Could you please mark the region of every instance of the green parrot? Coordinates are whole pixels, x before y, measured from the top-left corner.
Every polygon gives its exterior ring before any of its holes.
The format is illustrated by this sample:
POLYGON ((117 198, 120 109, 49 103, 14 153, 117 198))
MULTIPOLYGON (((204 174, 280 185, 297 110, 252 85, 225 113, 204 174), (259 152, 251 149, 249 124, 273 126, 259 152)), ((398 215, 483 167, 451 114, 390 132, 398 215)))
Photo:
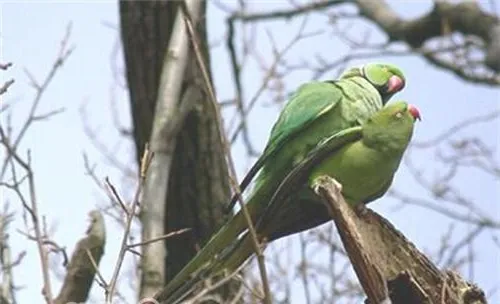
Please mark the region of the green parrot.
MULTIPOLYGON (((240 191, 244 191, 259 171, 261 171, 256 183, 264 183, 280 174, 282 168, 289 169, 291 155, 292 161, 298 161, 320 140, 343 129, 361 124, 368 117, 388 102, 391 97, 405 87, 405 77, 399 68, 391 64, 371 63, 360 67, 354 67, 344 72, 338 80, 328 81, 313 81, 300 86, 285 106, 272 129, 270 137, 263 153, 249 171, 240 184, 240 191), (300 137, 294 148, 283 162, 283 145, 290 147, 289 141, 296 137, 300 137), (300 136, 302 130, 311 127, 307 131, 311 136, 300 136), (281 160, 279 165, 274 161, 277 157, 281 160)), ((233 208, 238 199, 238 195, 234 195, 227 208, 228 212, 233 208)))
MULTIPOLYGON (((347 203, 353 207, 366 204, 379 198, 385 194, 391 184, 406 149, 412 137, 415 121, 421 119, 417 108, 404 102, 396 102, 388 105, 368 119, 363 125, 345 129, 322 141, 316 148, 312 150, 301 164, 306 163, 306 167, 299 165, 301 172, 305 172, 305 181, 300 182, 303 186, 289 198, 295 207, 299 204, 308 205, 307 210, 316 209, 317 218, 313 219, 315 226, 332 220, 323 202, 312 189, 315 187, 317 178, 324 175, 330 176, 342 185, 342 193, 347 203)), ((202 275, 206 277, 223 272, 231 273, 246 261, 254 252, 252 240, 248 232, 245 232, 213 261, 202 275)), ((298 208, 285 209, 269 207, 264 216, 257 222, 256 229, 260 242, 273 240, 283 236, 279 231, 290 224, 289 218, 305 218, 298 208)), ((290 201, 280 204, 288 208, 290 201)), ((271 204, 280 202, 272 199, 271 204)))
MULTIPOLYGON (((316 81, 302 85, 292 96, 284 108, 272 129, 268 143, 263 153, 241 183, 241 189, 244 190, 258 173, 255 184, 247 204, 247 208, 253 221, 261 217, 266 208, 271 197, 283 179, 297 163, 304 159, 308 152, 316 146, 320 141, 345 129, 360 125, 376 112, 381 109, 392 96, 404 88, 405 80, 403 73, 395 66, 388 64, 368 64, 362 67, 351 68, 342 75, 339 80, 322 82, 316 81)), ((247 229, 247 224, 241 212, 238 212, 216 233, 195 257, 170 281, 165 290, 166 294, 170 294, 178 288, 205 264, 210 262, 214 257, 236 240, 239 235, 247 229)), ((280 235, 286 235, 308 229, 312 224, 301 225, 296 223, 287 230, 280 231, 280 235)), ((236 200, 236 195, 232 200, 232 206, 236 200)))

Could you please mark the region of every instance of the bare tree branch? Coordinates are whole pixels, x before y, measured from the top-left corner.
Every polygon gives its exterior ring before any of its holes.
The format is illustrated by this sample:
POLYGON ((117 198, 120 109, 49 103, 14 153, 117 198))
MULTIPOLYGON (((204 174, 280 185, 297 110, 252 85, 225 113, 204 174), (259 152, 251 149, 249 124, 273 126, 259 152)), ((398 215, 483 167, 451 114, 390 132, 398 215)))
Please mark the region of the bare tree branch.
MULTIPOLYGON (((71 23, 67 26, 66 31, 61 43, 58 55, 51 68, 51 69, 41 84, 39 84, 31 74, 27 70, 26 73, 31 80, 31 84, 35 89, 36 93, 27 117, 22 126, 16 138, 11 140, 12 144, 11 147, 14 152, 16 151, 20 143, 26 132, 32 124, 32 123, 36 121, 38 107, 45 92, 57 73, 72 53, 74 49, 73 47, 68 47, 70 35, 71 35, 71 23)), ((2 165, 0 172, 0 179, 2 181, 12 154, 8 154, 2 165)))
POLYGON ((104 219, 99 211, 93 211, 89 213, 90 220, 90 224, 86 232, 87 236, 81 239, 77 244, 70 260, 67 266, 67 272, 64 278, 62 286, 59 294, 54 301, 55 304, 64 304, 72 302, 81 303, 88 301, 89 293, 97 271, 97 267, 104 253, 104 249, 106 237, 104 219))
MULTIPOLYGON (((175 137, 170 136, 172 128, 171 120, 178 115, 177 106, 179 102, 182 84, 188 59, 189 42, 187 32, 182 14, 177 13, 175 22, 164 60, 161 74, 153 126, 150 141, 151 150, 155 155, 150 166, 144 187, 143 208, 141 209, 142 235, 143 240, 152 239, 163 235, 164 219, 169 175, 175 144, 175 137), (171 138, 167 142, 166 138, 171 138)), ((157 257, 165 257, 165 247, 163 243, 158 242, 145 245, 143 249, 143 256, 141 260, 142 274, 140 296, 142 298, 155 294, 164 281, 165 260, 157 257), (154 285, 149 284, 154 281, 154 285)), ((202 5, 201 1, 189 1, 187 5, 194 20, 198 20, 202 5)), ((195 102, 194 98, 190 98, 186 103, 195 102)))
POLYGON ((0 290, 0 303, 4 304, 11 303, 16 303, 13 271, 15 266, 19 265, 25 256, 26 252, 21 252, 16 259, 12 259, 12 249, 10 245, 9 235, 8 231, 9 225, 13 219, 13 213, 10 212, 8 208, 8 204, 5 204, 4 210, 0 211, 0 267, 2 275, 0 290))
POLYGON ((11 80, 7 80, 0 88, 0 95, 1 95, 7 92, 8 88, 15 82, 14 79, 9 79, 11 80))
POLYGON ((428 14, 413 20, 404 20, 398 16, 385 1, 355 0, 361 14, 376 23, 389 37, 391 41, 403 41, 409 44, 413 49, 420 49, 423 44, 432 38, 444 36, 456 31, 466 35, 473 35, 482 39, 486 46, 484 64, 498 74, 487 77, 481 77, 470 72, 468 66, 457 65, 452 61, 427 54, 423 55, 429 62, 437 66, 448 70, 465 80, 492 85, 500 85, 500 21, 496 16, 483 12, 476 1, 466 1, 456 4, 444 1, 436 1, 433 10, 428 14))
POLYGON ((147 172, 153 159, 153 156, 147 146, 142 158, 140 170, 140 176, 136 191, 132 200, 128 205, 125 205, 119 194, 118 194, 113 185, 109 182, 107 183, 109 188, 111 189, 116 200, 124 210, 126 217, 126 223, 117 260, 109 286, 106 290, 106 302, 111 303, 114 295, 119 274, 128 248, 127 244, 131 230, 132 222, 136 215, 136 209, 139 205, 139 199, 146 181, 147 172))
MULTIPOLYGON (((1 125, 0 126, 0 141, 7 151, 7 157, 12 158, 9 162, 11 168, 13 172, 12 176, 13 184, 7 187, 14 190, 23 204, 23 206, 29 213, 34 232, 34 237, 26 233, 26 236, 37 243, 38 250, 44 285, 42 289, 42 293, 47 304, 53 304, 53 299, 49 269, 48 250, 45 245, 51 243, 46 236, 45 226, 40 220, 40 216, 38 210, 38 204, 35 186, 34 175, 31 165, 31 155, 29 149, 27 155, 27 160, 22 159, 17 153, 6 137, 6 135, 1 125), (20 189, 21 182, 17 178, 15 171, 16 164, 18 165, 25 171, 28 188, 29 199, 26 198, 20 189)), ((9 184, 1 183, 5 186, 9 184)))
POLYGON ((268 12, 260 13, 253 13, 247 14, 235 13, 233 18, 240 20, 244 22, 255 21, 262 21, 275 19, 282 18, 286 19, 314 11, 325 9, 332 6, 347 3, 350 1, 346 0, 326 0, 324 1, 316 1, 289 9, 277 10, 268 12))

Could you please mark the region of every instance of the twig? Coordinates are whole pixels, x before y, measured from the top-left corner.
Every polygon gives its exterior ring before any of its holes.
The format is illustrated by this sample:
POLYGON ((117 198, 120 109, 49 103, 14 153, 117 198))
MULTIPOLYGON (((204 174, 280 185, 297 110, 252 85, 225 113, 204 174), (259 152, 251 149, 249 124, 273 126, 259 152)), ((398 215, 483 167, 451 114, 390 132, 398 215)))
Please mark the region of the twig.
POLYGON ((232 159, 227 138, 226 138, 225 133, 222 129, 223 121, 214 91, 209 78, 206 66, 203 61, 199 45, 200 45, 196 32, 194 30, 190 15, 185 2, 183 1, 181 5, 184 14, 189 35, 193 45, 197 62, 202 73, 205 85, 215 112, 216 119, 220 122, 217 126, 218 131, 230 170, 230 182, 234 191, 239 197, 240 206, 249 228, 249 230, 257 257, 260 272, 265 295, 264 299, 264 303, 269 304, 271 303, 271 296, 264 259, 253 223, 246 206, 240 194, 239 184, 236 181, 236 173, 232 159))
MULTIPOLYGON (((128 248, 127 243, 131 229, 132 222, 135 217, 136 209, 139 205, 139 198, 143 188, 146 178, 146 174, 152 159, 152 155, 149 150, 148 146, 146 146, 143 156, 141 160, 140 173, 139 181, 133 198, 129 205, 125 206, 122 201, 121 205, 125 210, 127 218, 119 253, 115 266, 112 277, 109 284, 109 289, 106 290, 106 303, 112 303, 112 300, 115 290, 119 273, 124 260, 124 258, 128 248)), ((114 193, 115 197, 119 202, 121 199, 116 191, 114 193)))
MULTIPOLYGON (((236 107, 241 117, 241 121, 240 126, 237 130, 242 130, 243 138, 244 141, 249 150, 250 154, 256 153, 251 143, 245 117, 246 117, 247 113, 244 106, 243 101, 243 90, 241 82, 241 66, 238 62, 236 55, 236 52, 234 44, 234 27, 233 18, 229 17, 226 22, 228 27, 228 34, 226 42, 229 51, 231 63, 232 70, 236 92, 236 97, 235 99, 236 107)), ((231 142, 235 141, 231 138, 231 142)), ((236 131, 235 134, 239 134, 236 131)))
MULTIPOLYGON (((30 150, 28 150, 26 161, 20 158, 5 138, 4 133, 2 128, 0 128, 0 132, 2 135, 2 143, 7 150, 9 155, 24 169, 27 175, 29 198, 29 204, 24 202, 24 196, 19 189, 19 184, 16 179, 15 175, 13 176, 15 185, 16 184, 15 190, 18 194, 23 202, 23 206, 28 206, 27 210, 30 215, 31 221, 33 225, 33 229, 35 234, 32 238, 37 244, 39 256, 41 264, 44 285, 42 289, 42 293, 45 299, 46 303, 51 304, 53 303, 53 299, 51 285, 49 270, 48 252, 45 247, 46 238, 44 236, 40 222, 34 178, 34 174, 31 165, 31 157, 30 150)), ((14 171, 15 164, 11 163, 14 171)))
MULTIPOLYGON (((238 135, 241 131, 245 132, 246 127, 245 123, 247 118, 247 114, 250 112, 257 102, 262 94, 268 86, 269 82, 273 77, 276 73, 276 71, 280 62, 287 52, 300 41, 305 38, 310 37, 314 35, 314 33, 310 34, 304 34, 306 24, 306 20, 303 21, 298 32, 291 40, 282 50, 274 52, 275 58, 271 66, 268 70, 260 86, 250 100, 247 107, 241 111, 241 119, 240 123, 230 137, 230 142, 233 143, 236 139, 238 135)), ((252 152, 251 147, 249 152, 252 152)))
POLYGON ((9 62, 5 64, 0 63, 0 70, 6 70, 12 66, 13 64, 10 62, 9 62))
MULTIPOLYGON (((67 48, 68 43, 71 32, 71 23, 67 26, 65 35, 62 40, 58 55, 50 70, 41 85, 36 82, 29 72, 26 72, 32 83, 35 88, 36 92, 33 102, 29 111, 28 112, 28 116, 24 122, 15 140, 12 140, 11 150, 15 152, 25 134, 33 122, 35 122, 36 112, 43 96, 52 80, 68 58, 72 54, 74 47, 67 48)), ((6 171, 7 165, 12 154, 8 154, 2 165, 0 172, 0 180, 2 180, 6 171)))
POLYGON ((401 203, 418 206, 429 209, 453 219, 460 221, 460 222, 469 223, 494 229, 500 229, 500 222, 494 221, 489 218, 476 217, 472 217, 468 214, 462 214, 453 210, 454 209, 449 209, 433 202, 422 199, 412 197, 404 194, 394 189, 389 190, 389 195, 401 201, 401 203))
MULTIPOLYGON (((134 214, 133 213, 125 204, 123 201, 123 200, 114 186, 110 181, 108 177, 105 178, 105 184, 109 187, 107 188, 111 191, 112 197, 114 200, 114 201, 118 203, 124 212, 127 217, 127 219, 130 213, 134 214)), ((136 194, 137 196, 137 192, 136 190, 136 194)))
POLYGON ((268 12, 260 13, 245 14, 235 13, 233 18, 240 20, 243 22, 257 21, 261 21, 277 19, 282 18, 288 19, 296 16, 314 11, 318 11, 327 8, 331 6, 342 4, 348 2, 347 0, 327 0, 325 1, 317 1, 294 8, 290 9, 278 10, 268 12))
POLYGON ((411 143, 411 147, 422 149, 423 148, 427 148, 436 145, 442 141, 449 138, 452 135, 472 125, 487 122, 496 119, 500 117, 500 111, 493 111, 493 112, 486 114, 476 116, 469 118, 454 125, 444 132, 440 134, 432 139, 427 140, 418 142, 411 143))
POLYGON ((11 222, 13 217, 13 213, 9 212, 8 205, 6 203, 4 210, 0 212, 0 272, 2 275, 0 286, 0 302, 4 301, 7 303, 15 303, 15 297, 13 277, 13 268, 20 263, 25 256, 25 252, 21 252, 16 259, 12 262, 12 254, 9 239, 8 227, 11 222))
POLYGON ((474 65, 474 61, 470 57, 467 64, 461 64, 453 61, 453 56, 450 60, 427 54, 422 55, 431 64, 449 71, 470 82, 496 86, 500 84, 498 57, 499 36, 498 31, 498 18, 481 10, 480 6, 474 2, 463 2, 455 4, 440 1, 435 3, 433 10, 425 15, 409 20, 401 19, 386 1, 356 0, 355 3, 362 15, 376 24, 386 33, 391 42, 402 41, 406 43, 413 49, 417 49, 433 38, 447 36, 443 31, 442 23, 444 19, 446 24, 450 27, 448 31, 460 33, 464 35, 473 35, 480 38, 484 43, 482 50, 486 59, 480 63, 492 71, 493 76, 483 75, 475 75, 470 71, 474 65), (478 20, 478 22, 469 22, 465 20, 478 20))
POLYGON ((7 92, 8 88, 15 82, 14 79, 11 79, 7 81, 0 87, 0 95, 5 94, 3 93, 7 92))
POLYGON ((161 236, 151 239, 137 243, 127 245, 127 249, 129 249, 129 250, 134 247, 141 246, 155 242, 162 241, 175 236, 182 234, 191 230, 191 228, 185 228, 175 231, 171 232, 161 236))
POLYGON ((87 115, 85 105, 79 108, 80 115, 82 119, 83 125, 83 130, 86 136, 90 139, 91 143, 110 164, 122 172, 124 176, 133 178, 135 182, 136 175, 135 168, 131 168, 129 164, 119 160, 116 156, 116 152, 109 149, 106 144, 99 139, 96 132, 89 124, 88 120, 86 119, 87 115))
POLYGON ((99 285, 105 289, 108 289, 109 284, 106 281, 99 270, 97 263, 92 255, 92 254, 88 248, 87 247, 86 252, 87 256, 91 262, 92 265, 95 271, 98 278, 98 280, 96 280, 99 285))
POLYGON ((204 289, 197 294, 193 297, 187 300, 187 303, 198 303, 204 296, 212 291, 217 289, 227 283, 234 279, 243 268, 246 265, 244 264, 231 273, 225 276, 220 280, 214 284, 204 289))

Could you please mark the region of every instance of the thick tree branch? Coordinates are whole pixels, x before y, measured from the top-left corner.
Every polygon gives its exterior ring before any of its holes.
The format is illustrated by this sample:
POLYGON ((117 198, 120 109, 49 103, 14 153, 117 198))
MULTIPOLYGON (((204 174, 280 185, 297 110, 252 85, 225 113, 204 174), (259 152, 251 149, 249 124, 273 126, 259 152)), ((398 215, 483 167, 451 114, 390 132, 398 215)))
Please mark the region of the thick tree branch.
MULTIPOLYGON (((193 47, 196 58, 196 62, 203 77, 203 82, 215 114, 215 118, 220 122, 218 125, 218 135, 223 146, 224 152, 227 159, 230 174, 229 176, 231 185, 233 189, 239 197, 239 201, 253 241, 254 249, 258 259, 260 272, 264 289, 264 303, 271 303, 269 285, 264 261, 264 257, 250 216, 240 194, 239 186, 236 180, 236 174, 234 165, 232 161, 229 145, 229 143, 222 128, 222 116, 221 116, 214 89, 209 76, 207 67, 204 62, 202 56, 200 39, 194 29, 192 16, 187 7, 188 3, 184 2, 181 5, 186 22, 186 25, 191 43, 193 47)), ((159 292, 155 297, 160 301, 163 297, 163 292, 159 292)))
POLYGON ((332 179, 326 176, 324 176, 316 181, 315 192, 323 198, 331 216, 334 220, 344 245, 362 286, 366 293, 370 303, 383 303, 389 296, 387 285, 379 269, 370 256, 366 254, 367 250, 362 241, 362 237, 356 228, 356 224, 353 218, 355 216, 353 211, 347 204, 343 198, 341 192, 341 185, 337 183, 332 179))
MULTIPOLYGON (((371 303, 379 303, 389 296, 394 303, 486 303, 483 292, 475 286, 465 281, 458 276, 449 272, 442 272, 392 225, 385 219, 369 209, 365 210, 363 215, 359 216, 347 205, 342 196, 338 184, 329 177, 324 177, 318 180, 314 186, 316 192, 322 196, 334 220, 349 258, 368 298, 371 303), (472 295, 473 300, 469 302, 462 301, 467 295, 472 295)), ((291 196, 303 185, 311 169, 331 153, 332 149, 331 141, 326 141, 315 149, 287 175, 268 204, 273 207, 268 209, 266 213, 274 214, 274 210, 281 208, 287 197, 291 196)), ((266 215, 260 221, 265 222, 266 215)))
MULTIPOLYGON (((147 217, 143 218, 145 226, 157 225, 156 231, 162 230, 161 236, 190 227, 189 232, 162 243, 166 248, 166 252, 158 252, 150 259, 166 259, 162 270, 158 263, 144 270, 153 272, 143 273, 143 285, 147 285, 151 292, 158 290, 176 275, 226 219, 222 211, 222 203, 228 201, 229 189, 228 172, 221 143, 217 132, 218 124, 207 92, 203 87, 203 79, 192 48, 188 48, 187 61, 184 73, 170 73, 171 78, 161 76, 165 54, 174 42, 179 29, 185 31, 185 23, 180 27, 174 28, 174 24, 179 12, 180 1, 120 1, 120 10, 122 34, 134 130, 134 139, 138 156, 142 153, 145 143, 152 140, 151 129, 158 123, 162 124, 165 131, 157 140, 162 141, 166 162, 159 161, 155 170, 168 177, 151 182, 151 187, 162 193, 164 208, 163 217, 156 211, 151 214, 155 217, 154 223, 147 217), (159 98, 159 86, 161 77, 171 82, 181 80, 180 94, 168 113, 157 113, 159 98), (163 120, 154 119, 155 114, 163 120)), ((195 18, 193 26, 200 38, 200 45, 203 61, 209 66, 208 46, 206 35, 206 1, 196 1, 196 5, 201 4, 200 14, 191 14, 195 18)), ((220 295, 224 298, 230 294, 233 284, 220 290, 220 295)), ((157 196, 150 196, 154 198, 155 206, 159 206, 161 199, 157 196)), ((143 239, 148 244, 160 236, 143 239)), ((154 149, 156 161, 159 155, 154 149)))
MULTIPOLYGON (((456 32, 466 35, 473 35, 480 38, 485 43, 485 59, 484 64, 496 73, 500 73, 500 22, 498 18, 481 10, 477 2, 473 1, 466 1, 456 4, 443 1, 436 1, 433 10, 428 14, 412 20, 402 20, 385 1, 355 0, 361 14, 375 23, 388 35, 391 41, 403 41, 409 44, 413 49, 419 49, 426 42, 435 37, 441 37, 456 32)), ((468 80, 475 80, 461 67, 432 55, 423 53, 424 57, 434 65, 450 70, 459 76, 468 80)), ((496 85, 500 84, 498 76, 476 81, 496 85)))
MULTIPOLYGON (((344 4, 354 4, 359 10, 359 14, 365 17, 377 25, 389 38, 389 42, 401 41, 407 43, 411 48, 411 52, 406 52, 406 54, 416 53, 424 58, 430 63, 440 68, 450 71, 459 77, 470 82, 497 86, 500 85, 500 22, 498 17, 482 10, 476 1, 464 1, 457 4, 444 1, 436 1, 432 10, 427 14, 411 20, 406 20, 400 17, 385 1, 359 0, 343 0, 341 1, 316 1, 289 9, 285 9, 254 13, 240 12, 232 13, 231 18, 245 23, 267 21, 292 18, 309 14, 309 13, 325 11, 329 8, 344 4), (471 36, 479 38, 480 42, 471 44, 467 41, 458 45, 452 41, 454 50, 447 47, 428 48, 423 46, 435 38, 452 40, 451 36, 452 33, 460 33, 467 38, 471 36), (480 60, 476 59, 477 56, 470 56, 471 53, 485 55, 480 60)), ((358 15, 339 13, 332 13, 331 18, 338 19, 357 17, 358 15)), ((390 54, 381 50, 380 56, 390 54)), ((365 48, 378 48, 366 44, 365 48)), ((364 58, 365 54, 358 54, 359 57, 364 58)))
POLYGON ((481 11, 476 1, 466 1, 456 4, 443 1, 436 1, 433 10, 428 14, 412 20, 404 20, 399 17, 385 1, 356 0, 360 13, 380 26, 389 36, 391 40, 403 40, 413 47, 418 48, 431 38, 438 37, 444 34, 448 34, 443 27, 443 22, 446 22, 449 27, 449 31, 456 31, 466 34, 478 36, 488 43, 495 37, 490 37, 490 31, 499 22, 498 18, 481 11))
POLYGON ((67 273, 64 279, 62 287, 58 296, 54 301, 55 304, 63 304, 72 302, 77 303, 82 303, 87 302, 90 290, 96 274, 99 263, 104 253, 104 247, 106 238, 104 218, 99 211, 91 211, 89 215, 91 223, 87 231, 87 236, 79 241, 75 249, 67 267, 67 273), (91 253, 93 262, 91 261, 87 252, 91 253), (93 263, 97 264, 94 267, 93 263))
MULTIPOLYGON (((171 164, 175 147, 175 137, 170 136, 173 127, 170 122, 178 115, 178 106, 186 68, 188 61, 189 41, 182 14, 177 14, 168 49, 165 54, 159 87, 150 142, 151 151, 155 154, 148 171, 144 191, 143 205, 141 212, 141 221, 143 226, 142 239, 147 240, 155 238, 164 234, 164 219, 171 164)), ((165 281, 165 258, 166 254, 165 245, 160 242, 144 245, 143 255, 141 260, 142 270, 140 297, 152 296, 165 281)), ((193 18, 198 20, 202 2, 198 1, 189 1, 187 5, 193 18)))
POLYGON ((382 289, 373 283, 380 284, 379 277, 372 277, 372 273, 380 274, 387 284, 392 303, 454 303, 458 304, 471 303, 486 303, 485 295, 476 285, 466 282, 458 274, 448 271, 442 272, 392 225, 385 219, 368 208, 363 216, 356 215, 339 194, 339 190, 331 178, 326 177, 317 182, 318 192, 326 201, 331 208, 333 218, 350 259, 371 304, 372 303, 380 303, 380 298, 375 297, 382 289), (372 284, 363 283, 367 281, 372 284))

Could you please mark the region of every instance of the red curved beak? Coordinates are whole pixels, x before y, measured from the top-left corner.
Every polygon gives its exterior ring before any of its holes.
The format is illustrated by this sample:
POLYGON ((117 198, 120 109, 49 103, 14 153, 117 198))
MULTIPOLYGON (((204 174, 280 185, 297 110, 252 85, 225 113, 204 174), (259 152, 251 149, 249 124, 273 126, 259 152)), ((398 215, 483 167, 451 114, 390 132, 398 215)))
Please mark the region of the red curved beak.
POLYGON ((421 118, 420 113, 418 109, 414 106, 410 104, 409 106, 408 104, 408 110, 410 113, 414 118, 416 120, 418 119, 420 122, 421 118))
POLYGON ((394 93, 399 91, 403 89, 405 84, 404 81, 398 76, 394 75, 390 77, 387 84, 387 89, 389 93, 394 93))

